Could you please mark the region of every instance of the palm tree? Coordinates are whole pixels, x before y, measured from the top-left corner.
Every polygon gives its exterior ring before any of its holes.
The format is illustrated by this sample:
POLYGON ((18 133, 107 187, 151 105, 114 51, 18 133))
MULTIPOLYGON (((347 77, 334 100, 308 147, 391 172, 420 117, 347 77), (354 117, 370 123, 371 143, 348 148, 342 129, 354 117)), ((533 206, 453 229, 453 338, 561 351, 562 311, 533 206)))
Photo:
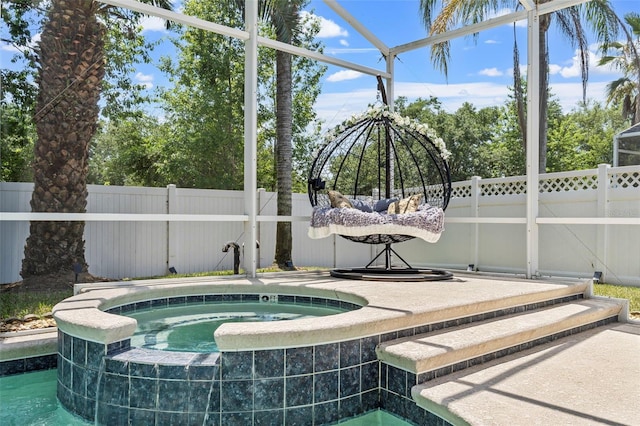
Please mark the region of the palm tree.
MULTIPOLYGON (((292 112, 292 59, 289 53, 281 51, 276 51, 276 72, 277 76, 276 89, 276 138, 275 153, 277 200, 277 215, 282 216, 290 216, 292 212, 292 126, 293 119, 292 112)), ((299 12, 302 2, 298 0, 294 1, 286 0, 273 0, 271 7, 271 22, 275 29, 277 40, 289 44, 294 40, 294 35, 299 25, 299 12)), ((276 235, 275 262, 281 269, 293 269, 292 254, 292 222, 277 222, 276 235)))
MULTIPOLYGON (((36 80, 38 91, 34 116, 37 134, 34 164, 34 188, 31 201, 32 212, 84 213, 86 209, 89 143, 96 131, 99 112, 99 102, 105 69, 105 42, 106 28, 100 16, 118 10, 93 0, 56 0, 50 2, 37 51, 39 70, 36 80)), ((84 221, 33 221, 30 225, 30 234, 27 240, 21 274, 26 283, 40 276, 70 272, 76 267, 86 268, 84 244, 84 221)), ((152 4, 168 9, 171 5, 170 0, 157 0, 152 4)))
MULTIPOLYGON (((292 212, 292 135, 293 131, 292 98, 292 61, 290 53, 277 50, 276 55, 276 132, 275 155, 277 202, 277 215, 282 216, 290 216, 292 212)), ((308 0, 261 0, 258 5, 260 19, 272 27, 275 32, 276 40, 288 44, 295 43, 300 24, 300 10, 308 0)), ((277 222, 276 237, 275 263, 283 269, 295 269, 291 258, 292 250, 292 228, 290 222, 277 222)), ((244 11, 244 0, 236 0, 238 7, 244 11)))
POLYGON ((611 64, 616 68, 622 71, 624 75, 620 78, 611 82, 607 87, 607 99, 608 103, 622 103, 622 113, 625 118, 630 118, 632 126, 640 122, 640 56, 638 52, 640 45, 640 15, 636 13, 630 13, 625 15, 624 20, 628 24, 629 30, 621 21, 621 25, 626 35, 627 39, 627 43, 617 42, 613 42, 608 45, 603 45, 601 49, 605 52, 613 49, 619 52, 617 56, 606 55, 601 58, 599 65, 611 64))
MULTIPOLYGON (((547 123, 549 78, 548 68, 549 64, 549 48, 546 34, 551 24, 555 22, 562 33, 580 52, 582 81, 583 85, 583 99, 586 95, 586 84, 588 77, 588 47, 585 30, 582 23, 583 18, 595 32, 599 41, 608 44, 617 36, 618 24, 607 0, 593 0, 583 4, 559 10, 553 13, 539 16, 540 45, 539 56, 541 73, 539 83, 540 113, 539 131, 540 137, 539 145, 540 173, 546 172, 547 123)), ((425 24, 432 35, 440 34, 453 29, 454 25, 468 25, 482 21, 504 8, 516 9, 522 7, 518 0, 462 0, 447 2, 438 15, 434 15, 434 11, 440 0, 420 0, 420 9, 425 24)), ((431 55, 433 63, 446 75, 450 51, 448 42, 432 45, 431 55)), ((521 120, 521 131, 523 143, 526 149, 526 131, 521 120)), ((518 87, 520 78, 519 73, 514 73, 514 87, 518 87)), ((533 0, 537 4, 547 3, 551 0, 533 0)), ((518 96, 518 101, 522 104, 522 96, 518 96)), ((513 68, 518 70, 517 62, 513 68)), ((513 60, 518 61, 515 54, 513 60)))

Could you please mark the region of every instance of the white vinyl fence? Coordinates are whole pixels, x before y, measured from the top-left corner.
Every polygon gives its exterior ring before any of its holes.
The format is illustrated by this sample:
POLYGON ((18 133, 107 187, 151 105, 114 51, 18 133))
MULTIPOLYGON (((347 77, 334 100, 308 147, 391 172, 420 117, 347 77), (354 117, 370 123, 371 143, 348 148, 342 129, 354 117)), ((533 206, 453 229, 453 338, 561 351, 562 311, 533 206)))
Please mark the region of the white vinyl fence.
MULTIPOLYGON (((180 273, 233 269, 233 252, 222 253, 223 245, 233 240, 244 246, 244 224, 240 219, 216 221, 215 215, 245 215, 243 192, 176 188, 173 184, 165 188, 120 187, 90 185, 87 212, 121 214, 168 214, 213 215, 211 220, 188 221, 87 221, 85 226, 86 258, 92 274, 115 279, 163 275, 172 266, 180 273)), ((603 165, 595 170, 546 174, 540 176, 539 233, 539 276, 591 277, 595 271, 601 271, 606 282, 640 285, 640 166, 613 168, 603 165), (625 221, 606 224, 586 220, 581 224, 579 218, 630 218, 625 221), (562 218, 574 218, 570 223, 563 223, 562 218)), ((471 265, 479 271, 525 274, 526 268, 526 177, 510 177, 498 179, 474 179, 453 184, 453 195, 446 213, 446 229, 438 243, 430 244, 417 239, 395 245, 395 250, 414 267, 431 267, 466 269, 471 265)), ((293 221, 293 261, 295 265, 332 267, 365 266, 380 247, 354 243, 340 237, 312 240, 307 237, 307 221, 293 221)), ((18 280, 29 223, 23 220, 5 220, 0 220, 0 284, 18 280)), ((259 218, 276 215, 276 194, 259 190, 258 242, 259 267, 271 266, 275 251, 275 222, 259 218)), ((0 188, 0 213, 29 212, 32 183, 1 183, 0 188)), ((311 210, 307 194, 293 194, 293 216, 310 216, 311 210)))

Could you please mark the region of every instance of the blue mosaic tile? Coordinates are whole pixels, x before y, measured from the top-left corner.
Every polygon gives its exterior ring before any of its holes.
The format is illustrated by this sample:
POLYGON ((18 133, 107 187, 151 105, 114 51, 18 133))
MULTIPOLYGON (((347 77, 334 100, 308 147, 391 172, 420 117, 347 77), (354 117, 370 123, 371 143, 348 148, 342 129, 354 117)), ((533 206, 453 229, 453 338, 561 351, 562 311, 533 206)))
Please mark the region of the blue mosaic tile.
POLYGON ((189 304, 200 304, 204 303, 205 299, 205 296, 203 295, 189 295, 191 296, 186 296, 186 303, 189 304))
POLYGON ((108 373, 112 373, 116 374, 127 375, 129 374, 129 369, 128 364, 108 358, 105 358, 105 364, 104 371, 108 373))
POLYGON ((219 411, 220 409, 220 382, 216 381, 214 382, 189 382, 188 412, 194 412, 219 411))
POLYGON ((162 365, 162 364, 158 366, 158 379, 175 379, 186 380, 188 377, 188 370, 185 365, 162 365))
POLYGON ((315 346, 315 352, 314 371, 324 371, 328 370, 337 369, 339 365, 339 343, 332 343, 331 344, 319 345, 315 346))
POLYGON ((205 295, 205 302, 208 303, 219 303, 223 302, 223 295, 221 294, 215 294, 211 295, 205 295))
POLYGON ((340 397, 343 398, 356 394, 360 392, 361 377, 360 376, 361 371, 360 366, 356 366, 340 370, 340 397))
POLYGON ((158 387, 158 381, 154 379, 131 377, 130 380, 130 406, 134 408, 152 409, 156 409, 157 405, 158 387))
POLYGON ((63 336, 62 343, 62 349, 61 353, 64 358, 70 360, 72 359, 72 340, 75 339, 68 335, 64 334, 63 336))
POLYGON ((151 302, 149 301, 140 301, 135 303, 135 311, 142 311, 149 310, 151 307, 151 302))
POLYGON ((235 380, 231 381, 221 381, 221 411, 225 412, 252 411, 253 391, 253 380, 235 380))
POLYGON ((313 419, 313 406, 307 406, 305 407, 289 408, 285 410, 285 421, 287 426, 308 426, 310 423, 310 419, 313 419))
POLYGON ((129 414, 129 424, 134 425, 156 425, 156 416, 154 411, 145 410, 141 409, 137 409, 131 408, 129 414))
POLYGON ((147 378, 151 378, 156 379, 158 376, 158 368, 153 364, 132 362, 129 365, 130 375, 133 377, 147 378))
POLYGON ((284 425, 284 410, 272 410, 268 411, 254 411, 254 426, 269 426, 284 425))
POLYGON ((260 299, 258 298, 261 297, 257 294, 243 294, 242 297, 242 301, 245 302, 259 302, 260 299))
POLYGON ((306 405, 313 403, 313 375, 305 375, 303 376, 288 377, 286 380, 286 400, 285 402, 287 407, 306 405))
POLYGON ((221 374, 222 380, 241 379, 247 379, 252 378, 253 368, 253 352, 249 351, 243 352, 227 352, 222 354, 221 359, 221 374))
POLYGON ((62 362, 58 366, 58 381, 64 386, 70 389, 72 388, 72 376, 71 372, 72 368, 72 364, 67 360, 63 358, 62 362))
POLYGON ((235 303, 243 301, 242 300, 242 294, 224 294, 221 301, 235 303))
POLYGON ((361 365, 361 387, 362 391, 365 391, 378 388, 380 380, 380 362, 374 361, 361 365))
POLYGON ((188 373, 188 377, 190 381, 203 381, 220 380, 220 370, 218 366, 212 365, 193 365, 193 364, 189 366, 188 373))
POLYGON ((392 366, 388 366, 387 373, 387 384, 386 388, 391 392, 393 392, 406 397, 407 391, 407 372, 392 366))
POLYGON ((175 296, 177 297, 172 297, 168 299, 168 306, 176 306, 185 305, 187 301, 187 300, 186 296, 175 296))
POLYGON ((166 308, 168 305, 168 299, 166 298, 161 298, 159 299, 155 299, 151 300, 151 308, 155 309, 160 308, 166 308))
POLYGON ((21 374, 25 372, 25 359, 18 359, 16 360, 5 361, 0 363, 0 377, 8 376, 12 375, 21 374))
POLYGON ((53 369, 57 367, 57 354, 53 354, 49 355, 45 355, 27 358, 24 360, 24 364, 25 372, 45 370, 53 369))
POLYGON ((362 413, 362 405, 360 395, 357 395, 342 399, 341 399, 339 404, 340 410, 340 421, 358 416, 362 413))
POLYGON ((370 411, 375 410, 380 408, 380 391, 377 387, 376 389, 367 392, 363 392, 361 395, 362 412, 365 413, 370 411))
POLYGON ((287 295, 278 295, 278 303, 292 304, 295 303, 295 296, 287 295))
POLYGON ((161 411, 156 413, 156 425, 186 425, 189 419, 189 414, 185 412, 167 412, 161 411))
POLYGON ((312 297, 311 302, 312 305, 315 306, 326 307, 327 305, 327 299, 322 298, 312 297))
POLYGON ((253 412, 238 412, 230 413, 222 412, 221 415, 221 424, 225 426, 244 426, 251 425, 253 421, 253 412))
POLYGON ((107 404, 99 404, 96 422, 99 425, 119 425, 128 424, 129 414, 129 410, 127 407, 123 407, 115 406, 107 404))
POLYGON ((303 296, 295 296, 295 302, 296 304, 305 305, 310 305, 311 303, 311 297, 303 296))
POLYGON ((284 377, 284 349, 279 349, 277 350, 267 350, 255 351, 254 355, 255 371, 255 378, 278 377, 284 377))
POLYGON ((85 374, 86 380, 88 385, 86 388, 86 397, 90 399, 95 400, 96 398, 96 394, 98 381, 101 374, 98 370, 86 369, 85 374))
POLYGON ((87 384, 86 377, 86 369, 82 367, 73 366, 71 367, 72 373, 72 379, 71 388, 73 392, 83 396, 87 395, 86 394, 86 388, 87 384))
POLYGON ((281 409, 284 407, 284 381, 283 377, 278 379, 258 379, 254 381, 254 410, 281 409))
POLYGON ((204 419, 202 423, 191 423, 192 425, 197 426, 223 426, 221 418, 221 413, 219 412, 207 412, 209 413, 205 413, 204 419))
POLYGON ((86 346, 86 341, 79 339, 74 339, 72 343, 72 356, 71 360, 77 364, 86 365, 87 361, 86 346))
POLYGON ((314 401, 315 403, 338 399, 338 371, 331 371, 324 373, 316 373, 314 376, 314 401))
POLYGON ((158 385, 158 409, 164 411, 178 411, 182 412, 187 411, 188 399, 189 383, 181 380, 159 380, 158 385))
POLYGON ((100 387, 98 390, 98 397, 108 405, 128 406, 129 400, 129 376, 122 376, 114 374, 104 373, 99 379, 100 387))
POLYGON ((377 360, 377 356, 375 350, 375 349, 379 342, 379 336, 371 336, 360 339, 361 343, 361 362, 364 363, 377 360))
POLYGON ((358 339, 339 343, 340 359, 339 363, 341 368, 343 368, 359 364, 361 359, 360 348, 360 340, 358 339))
POLYGON ((286 376, 300 375, 313 373, 313 366, 314 362, 313 351, 313 347, 302 347, 300 348, 289 348, 285 350, 285 370, 286 376))
POLYGON ((320 425, 336 423, 340 417, 338 401, 327 402, 329 403, 319 404, 314 405, 314 415, 313 413, 314 424, 318 424, 320 425))

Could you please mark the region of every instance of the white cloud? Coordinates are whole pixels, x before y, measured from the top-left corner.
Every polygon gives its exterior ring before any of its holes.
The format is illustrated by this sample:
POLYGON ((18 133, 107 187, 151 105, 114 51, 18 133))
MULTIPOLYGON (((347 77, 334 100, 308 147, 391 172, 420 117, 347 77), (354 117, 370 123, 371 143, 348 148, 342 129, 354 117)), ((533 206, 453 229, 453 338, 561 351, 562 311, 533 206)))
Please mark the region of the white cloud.
POLYGON ((501 71, 494 67, 492 68, 486 68, 482 70, 480 70, 478 74, 490 77, 496 77, 503 76, 504 72, 501 71))
MULTIPOLYGON (((484 82, 475 82, 455 84, 435 84, 412 82, 396 82, 394 89, 395 96, 405 96, 411 103, 419 97, 423 98, 436 97, 442 104, 445 111, 452 113, 461 107, 464 102, 468 102, 477 108, 493 106, 501 106, 506 102, 510 92, 507 85, 484 82)), ((353 115, 364 111, 368 105, 376 102, 377 92, 374 87, 370 89, 360 89, 338 93, 322 93, 318 98, 315 108, 318 115, 324 122, 324 130, 334 127, 353 115)), ((555 95, 564 111, 568 112, 577 107, 578 103, 582 101, 582 87, 580 82, 570 83, 551 84, 551 92, 555 95)), ((587 84, 587 98, 600 101, 606 98, 606 82, 587 84)))
POLYGON ((339 42, 340 45, 347 47, 349 46, 349 42, 345 39, 341 39, 339 42))
POLYGON ((326 82, 338 82, 342 81, 353 80, 361 77, 365 75, 360 72, 352 70, 343 70, 336 72, 328 77, 327 76, 326 82))
MULTIPOLYGON (((567 65, 565 66, 554 64, 549 64, 549 71, 551 75, 559 75, 564 78, 571 78, 580 77, 581 73, 581 67, 580 54, 579 50, 576 50, 573 57, 567 61, 567 65)), ((598 66, 598 64, 600 57, 597 51, 597 45, 590 45, 588 54, 589 74, 606 75, 619 74, 619 71, 609 66, 598 66)))
POLYGON ((166 31, 166 20, 158 17, 152 17, 146 16, 141 19, 140 24, 142 28, 143 32, 149 32, 158 31, 162 32, 166 31))
POLYGON ((144 85, 146 89, 150 89, 153 88, 153 84, 154 76, 149 74, 144 74, 140 72, 139 72, 135 74, 135 79, 139 84, 144 85))
POLYGON ((486 44, 499 44, 502 42, 496 41, 498 40, 489 39, 483 42, 486 44))
MULTIPOLYGON (((319 20, 320 27, 320 31, 317 35, 318 38, 327 38, 344 37, 348 37, 349 35, 348 31, 333 21, 325 18, 321 16, 315 16, 315 18, 319 20)), ((310 12, 303 11, 301 15, 304 20, 310 12)))

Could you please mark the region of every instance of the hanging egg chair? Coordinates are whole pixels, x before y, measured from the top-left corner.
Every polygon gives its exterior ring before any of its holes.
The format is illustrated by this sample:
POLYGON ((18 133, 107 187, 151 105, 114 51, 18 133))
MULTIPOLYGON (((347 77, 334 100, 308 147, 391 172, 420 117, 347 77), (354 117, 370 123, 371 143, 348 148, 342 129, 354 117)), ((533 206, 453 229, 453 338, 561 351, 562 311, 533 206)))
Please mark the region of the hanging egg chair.
POLYGON ((446 160, 449 154, 443 141, 427 125, 394 113, 388 107, 382 79, 378 76, 378 89, 382 97, 383 105, 374 106, 364 113, 353 117, 326 135, 326 141, 313 161, 308 178, 308 194, 313 211, 309 232, 310 238, 323 238, 335 233, 351 241, 369 244, 382 244, 386 247, 364 268, 335 269, 330 272, 332 276, 353 279, 408 281, 419 281, 449 279, 453 274, 441 270, 412 268, 390 245, 418 238, 435 243, 444 229, 444 212, 451 196, 451 181, 449 168, 446 160), (385 267, 372 266, 384 253, 385 267), (399 267, 391 265, 394 254, 403 264, 399 267))

